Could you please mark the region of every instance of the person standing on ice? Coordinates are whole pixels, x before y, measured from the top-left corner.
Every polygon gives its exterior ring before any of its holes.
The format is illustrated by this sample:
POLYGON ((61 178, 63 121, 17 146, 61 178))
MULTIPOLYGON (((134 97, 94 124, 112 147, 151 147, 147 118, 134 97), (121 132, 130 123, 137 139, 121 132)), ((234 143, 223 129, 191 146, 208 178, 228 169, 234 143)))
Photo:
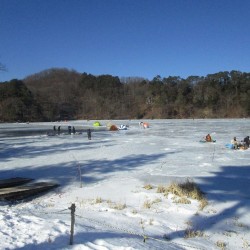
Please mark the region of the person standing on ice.
POLYGON ((88 139, 91 140, 91 130, 89 128, 87 131, 88 139))
POLYGON ((68 126, 68 134, 71 134, 71 126, 68 126))

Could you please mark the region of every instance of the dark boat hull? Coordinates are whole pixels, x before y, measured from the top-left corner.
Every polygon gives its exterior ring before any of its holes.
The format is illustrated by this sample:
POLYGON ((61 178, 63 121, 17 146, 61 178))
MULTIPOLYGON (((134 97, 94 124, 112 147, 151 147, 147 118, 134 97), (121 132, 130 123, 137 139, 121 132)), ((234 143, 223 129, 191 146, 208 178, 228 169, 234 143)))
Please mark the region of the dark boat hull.
POLYGON ((0 189, 0 200, 4 200, 11 201, 20 200, 31 197, 35 195, 40 194, 44 192, 48 191, 59 186, 58 184, 49 182, 37 182, 39 183, 34 183, 29 185, 25 185, 13 187, 5 188, 0 189))
POLYGON ((4 179, 0 180, 0 189, 5 188, 17 186, 25 184, 34 180, 29 178, 16 177, 14 178, 4 179))

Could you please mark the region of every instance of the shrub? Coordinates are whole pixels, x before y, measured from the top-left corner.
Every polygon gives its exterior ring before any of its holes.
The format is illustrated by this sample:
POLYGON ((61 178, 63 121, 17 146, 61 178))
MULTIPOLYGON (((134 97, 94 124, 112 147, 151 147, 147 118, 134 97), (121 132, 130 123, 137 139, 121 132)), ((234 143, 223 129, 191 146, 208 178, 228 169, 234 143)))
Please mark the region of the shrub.
POLYGON ((102 203, 102 198, 101 197, 97 197, 95 200, 95 202, 96 204, 101 203, 102 203))
POLYGON ((113 202, 109 203, 109 207, 113 209, 120 210, 122 210, 126 208, 127 207, 125 203, 111 203, 113 202))
POLYGON ((185 197, 180 197, 182 198, 176 198, 174 199, 174 203, 188 204, 192 204, 190 203, 192 202, 185 197))
POLYGON ((161 185, 157 187, 157 193, 165 193, 166 191, 166 187, 165 187, 162 185, 161 185))
POLYGON ((183 198, 185 197, 198 200, 200 203, 199 209, 200 207, 201 211, 208 203, 205 197, 203 192, 200 189, 195 183, 188 180, 186 182, 182 183, 173 183, 165 189, 165 194, 167 197, 168 193, 171 193, 177 196, 181 197, 181 198, 178 203, 183 203, 187 204, 190 203, 187 199, 183 198))
POLYGON ((186 229, 185 232, 184 238, 190 238, 199 237, 203 237, 204 235, 204 233, 202 231, 198 230, 186 229))
POLYGON ((217 241, 216 243, 217 247, 221 248, 223 250, 226 248, 226 243, 221 241, 217 241))
POLYGON ((150 184, 146 184, 144 187, 144 189, 149 190, 153 189, 153 186, 150 184))
POLYGON ((146 200, 143 205, 144 208, 149 209, 151 208, 152 204, 150 201, 146 200))

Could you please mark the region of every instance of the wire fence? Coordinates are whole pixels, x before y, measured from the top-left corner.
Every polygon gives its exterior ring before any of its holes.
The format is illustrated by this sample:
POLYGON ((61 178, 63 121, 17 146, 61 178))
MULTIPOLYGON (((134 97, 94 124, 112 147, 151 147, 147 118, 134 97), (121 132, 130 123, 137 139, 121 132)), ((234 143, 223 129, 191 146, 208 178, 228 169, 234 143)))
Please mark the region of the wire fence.
POLYGON ((180 243, 175 242, 168 239, 156 237, 150 235, 145 233, 146 232, 140 233, 120 227, 112 225, 108 223, 101 220, 86 217, 79 214, 74 211, 76 211, 76 207, 74 203, 70 207, 65 209, 52 211, 40 210, 29 210, 25 209, 27 213, 27 210, 30 214, 37 215, 46 214, 46 215, 50 214, 65 215, 71 216, 70 234, 69 239, 70 237, 69 244, 73 246, 74 238, 74 234, 75 216, 79 222, 79 220, 84 220, 90 222, 92 226, 97 225, 101 226, 115 232, 122 232, 128 235, 135 236, 142 239, 144 243, 145 242, 149 240, 151 240, 159 242, 165 245, 167 250, 167 245, 175 245, 181 247, 185 249, 192 249, 205 250, 205 248, 198 247, 180 243))

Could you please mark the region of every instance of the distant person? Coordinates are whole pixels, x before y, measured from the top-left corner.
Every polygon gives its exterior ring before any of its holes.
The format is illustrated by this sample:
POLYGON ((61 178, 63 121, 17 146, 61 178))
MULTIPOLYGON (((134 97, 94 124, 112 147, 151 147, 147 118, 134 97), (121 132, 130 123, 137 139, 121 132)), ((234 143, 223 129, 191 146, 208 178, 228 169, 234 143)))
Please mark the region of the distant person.
POLYGON ((87 132, 88 139, 91 140, 91 129, 88 129, 87 132))
POLYGON ((55 127, 54 125, 53 130, 56 131, 56 126, 55 127))
POLYGON ((236 138, 235 136, 231 141, 231 144, 233 144, 234 149, 238 149, 239 147, 239 143, 236 138))
POLYGON ((71 126, 68 126, 68 134, 71 134, 71 126))
POLYGON ((58 134, 60 134, 60 125, 58 128, 58 134))
POLYGON ((74 125, 72 129, 74 135, 76 132, 74 125))
POLYGON ((249 141, 249 136, 246 136, 243 141, 244 145, 244 147, 245 149, 249 148, 250 140, 249 141))
POLYGON ((212 142, 212 139, 210 135, 211 134, 207 134, 205 138, 206 142, 212 142))

